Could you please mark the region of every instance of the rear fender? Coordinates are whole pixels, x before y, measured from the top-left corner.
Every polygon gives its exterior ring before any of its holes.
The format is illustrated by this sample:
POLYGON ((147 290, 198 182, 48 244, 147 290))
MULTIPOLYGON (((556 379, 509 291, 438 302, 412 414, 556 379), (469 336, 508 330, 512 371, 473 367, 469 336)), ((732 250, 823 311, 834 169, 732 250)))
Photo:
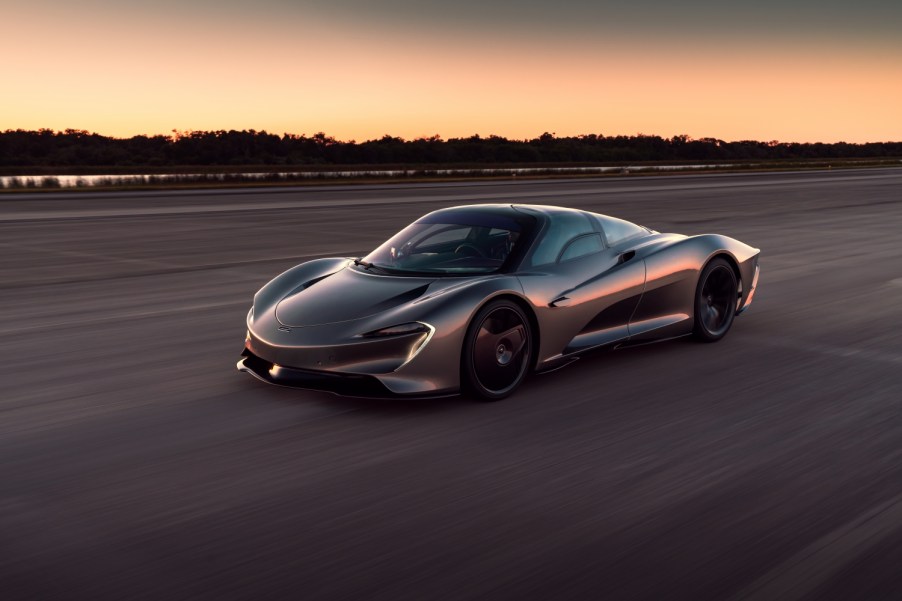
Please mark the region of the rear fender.
POLYGON ((744 297, 749 292, 759 250, 729 237, 713 234, 704 234, 679 240, 644 257, 646 265, 646 284, 642 297, 630 322, 631 341, 683 335, 691 332, 693 324, 695 293, 700 272, 711 259, 723 254, 739 268, 740 289, 744 297))

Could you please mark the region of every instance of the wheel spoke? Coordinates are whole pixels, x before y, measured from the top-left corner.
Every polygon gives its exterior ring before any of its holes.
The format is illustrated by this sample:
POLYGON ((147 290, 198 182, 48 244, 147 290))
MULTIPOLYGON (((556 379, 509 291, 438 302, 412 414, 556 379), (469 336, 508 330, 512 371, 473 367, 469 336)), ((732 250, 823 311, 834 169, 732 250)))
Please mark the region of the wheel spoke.
POLYGON ((713 306, 707 306, 705 314, 705 324, 711 329, 715 329, 718 325, 718 320, 719 316, 717 308, 713 306))
POLYGON ((496 336, 483 327, 479 332, 474 350, 475 357, 477 364, 487 364, 494 361, 495 340, 496 336))
POLYGON ((477 335, 473 351, 474 367, 479 382, 486 388, 492 391, 502 391, 515 383, 522 374, 528 357, 528 331, 520 316, 515 311, 505 308, 500 308, 484 318, 477 335))
POLYGON ((523 348, 526 341, 526 336, 525 327, 521 324, 520 324, 500 334, 496 338, 496 343, 504 343, 509 341, 509 346, 512 352, 515 357, 523 348))

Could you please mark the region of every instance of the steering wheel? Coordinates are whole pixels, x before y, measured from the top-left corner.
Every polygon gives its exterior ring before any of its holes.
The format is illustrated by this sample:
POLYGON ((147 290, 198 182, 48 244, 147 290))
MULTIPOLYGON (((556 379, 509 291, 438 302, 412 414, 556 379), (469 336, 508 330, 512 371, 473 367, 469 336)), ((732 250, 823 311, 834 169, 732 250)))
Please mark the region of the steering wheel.
POLYGON ((454 251, 455 254, 461 254, 465 256, 478 257, 485 257, 484 252, 474 245, 469 243, 461 243, 454 251))

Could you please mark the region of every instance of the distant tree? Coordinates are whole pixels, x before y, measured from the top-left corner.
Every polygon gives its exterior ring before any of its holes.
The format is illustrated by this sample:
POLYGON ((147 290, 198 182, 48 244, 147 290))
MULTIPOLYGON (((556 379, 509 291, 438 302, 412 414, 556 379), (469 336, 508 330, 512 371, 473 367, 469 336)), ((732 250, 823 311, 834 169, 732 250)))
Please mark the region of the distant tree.
MULTIPOLYGON (((96 167, 157 167, 180 166, 255 165, 301 166, 306 165, 390 164, 581 163, 618 163, 640 161, 722 161, 897 157, 902 156, 902 142, 886 142, 856 144, 841 142, 831 144, 744 140, 729 142, 713 138, 694 139, 684 134, 665 139, 655 135, 609 136, 595 133, 561 138, 547 131, 532 139, 518 140, 494 135, 444 139, 439 134, 409 140, 389 135, 361 142, 339 140, 320 131, 312 135, 272 134, 262 130, 217 130, 213 131, 173 130, 171 135, 139 136, 123 139, 113 138, 77 129, 68 129, 58 132, 49 129, 19 130, 0 131, 0 167, 11 169, 38 167, 67 168, 96 167)), ((29 185, 27 180, 16 185, 29 185)))

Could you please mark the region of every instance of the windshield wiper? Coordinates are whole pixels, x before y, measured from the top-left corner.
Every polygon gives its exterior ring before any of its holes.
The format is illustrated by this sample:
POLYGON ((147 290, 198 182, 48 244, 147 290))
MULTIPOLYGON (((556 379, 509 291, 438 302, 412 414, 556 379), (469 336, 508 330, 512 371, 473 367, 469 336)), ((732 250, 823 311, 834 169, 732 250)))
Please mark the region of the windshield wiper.
POLYGON ((392 271, 386 268, 376 265, 373 263, 365 261, 361 258, 357 258, 353 260, 354 266, 361 266, 366 269, 374 269, 380 271, 384 273, 392 273, 392 271))

